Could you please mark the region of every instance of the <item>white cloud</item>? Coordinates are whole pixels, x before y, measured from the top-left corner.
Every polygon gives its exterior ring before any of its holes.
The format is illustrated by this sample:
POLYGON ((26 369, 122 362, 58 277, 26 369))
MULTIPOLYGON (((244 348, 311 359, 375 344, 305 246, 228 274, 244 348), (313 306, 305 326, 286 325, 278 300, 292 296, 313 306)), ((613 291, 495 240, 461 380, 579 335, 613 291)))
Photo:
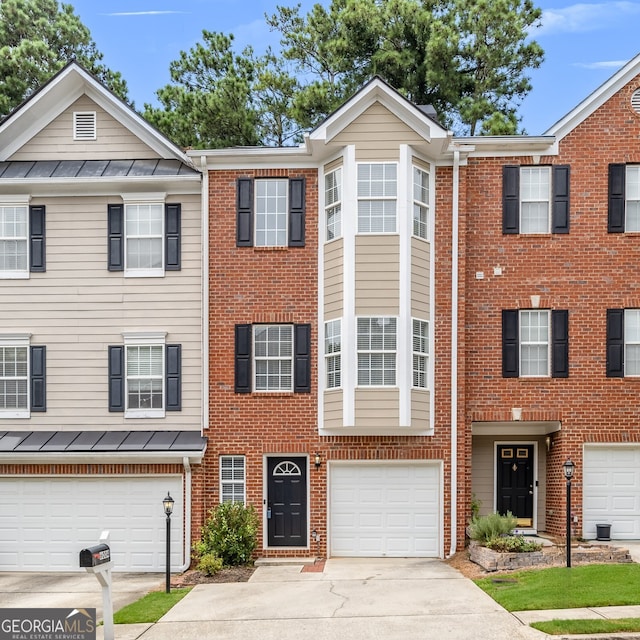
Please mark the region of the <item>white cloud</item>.
POLYGON ((593 69, 597 70, 602 69, 618 69, 625 65, 629 60, 612 60, 610 61, 602 61, 590 63, 573 63, 572 66, 588 69, 593 69))
POLYGON ((640 3, 631 2, 623 0, 621 1, 590 4, 584 3, 579 3, 564 8, 543 10, 541 21, 541 26, 532 32, 535 37, 571 32, 585 32, 595 30, 628 20, 630 16, 640 15, 640 3))
POLYGON ((113 16, 130 16, 153 15, 181 14, 188 13, 183 11, 162 10, 154 10, 150 11, 124 12, 117 12, 102 14, 100 15, 113 16))

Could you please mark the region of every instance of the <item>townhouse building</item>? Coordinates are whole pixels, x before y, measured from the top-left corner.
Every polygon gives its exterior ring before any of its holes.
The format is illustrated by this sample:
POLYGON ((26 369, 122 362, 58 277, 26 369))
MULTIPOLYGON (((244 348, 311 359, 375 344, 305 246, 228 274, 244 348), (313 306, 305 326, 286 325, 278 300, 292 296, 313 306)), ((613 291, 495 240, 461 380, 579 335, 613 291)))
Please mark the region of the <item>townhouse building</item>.
POLYGON ((0 526, 0 570, 77 571, 79 549, 96 544, 101 532, 108 529, 116 570, 159 571, 165 567, 165 519, 162 502, 168 491, 175 500, 170 564, 176 568, 190 565, 192 485, 197 485, 199 466, 207 443, 203 437, 202 310, 202 235, 201 176, 188 157, 74 62, 66 67, 0 123, 0 500, 4 514, 0 526))

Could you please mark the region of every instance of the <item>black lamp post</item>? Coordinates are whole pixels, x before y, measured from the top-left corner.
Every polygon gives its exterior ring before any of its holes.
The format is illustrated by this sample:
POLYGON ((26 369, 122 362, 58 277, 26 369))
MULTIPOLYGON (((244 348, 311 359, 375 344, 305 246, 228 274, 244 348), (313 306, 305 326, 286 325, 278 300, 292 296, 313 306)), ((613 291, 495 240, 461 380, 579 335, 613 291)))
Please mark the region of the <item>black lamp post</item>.
POLYGON ((566 482, 566 565, 569 569, 571 566, 571 481, 573 477, 575 469, 575 464, 568 458, 563 465, 563 471, 566 482))
POLYGON ((163 500, 163 505, 166 516, 166 589, 166 593, 170 593, 170 519, 174 505, 174 500, 168 492, 166 497, 163 500))

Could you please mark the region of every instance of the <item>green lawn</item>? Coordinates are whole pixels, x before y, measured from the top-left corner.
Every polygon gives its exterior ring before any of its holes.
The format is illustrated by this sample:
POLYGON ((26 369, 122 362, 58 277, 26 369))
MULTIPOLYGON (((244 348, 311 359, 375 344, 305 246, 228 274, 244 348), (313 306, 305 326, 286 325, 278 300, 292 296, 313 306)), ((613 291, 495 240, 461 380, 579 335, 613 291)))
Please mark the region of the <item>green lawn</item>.
POLYGON ((182 588, 180 589, 174 589, 168 594, 164 592, 151 592, 137 601, 125 606, 114 614, 114 624, 152 623, 156 622, 191 590, 191 588, 182 588))
POLYGON ((546 622, 532 623, 531 626, 549 635, 580 634, 584 634, 632 632, 640 631, 640 618, 626 618, 628 619, 606 620, 602 619, 582 620, 555 620, 546 622))
POLYGON ((524 571, 501 576, 483 578, 474 582, 508 611, 573 608, 620 605, 640 605, 640 563, 622 564, 583 565, 570 568, 562 567, 524 571))

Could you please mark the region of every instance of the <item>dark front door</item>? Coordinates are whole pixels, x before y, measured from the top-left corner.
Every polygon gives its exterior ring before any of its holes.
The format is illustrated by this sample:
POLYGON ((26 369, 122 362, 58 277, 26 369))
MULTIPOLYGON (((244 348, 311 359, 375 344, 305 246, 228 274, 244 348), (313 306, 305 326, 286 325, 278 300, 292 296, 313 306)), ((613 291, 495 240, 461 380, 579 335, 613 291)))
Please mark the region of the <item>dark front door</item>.
POLYGON ((267 485, 267 508, 268 546, 307 546, 307 457, 269 457, 267 461, 268 480, 267 485))
POLYGON ((533 445, 519 444, 497 446, 497 505, 499 513, 504 514, 510 512, 517 517, 519 526, 533 526, 533 496, 534 490, 533 445))

